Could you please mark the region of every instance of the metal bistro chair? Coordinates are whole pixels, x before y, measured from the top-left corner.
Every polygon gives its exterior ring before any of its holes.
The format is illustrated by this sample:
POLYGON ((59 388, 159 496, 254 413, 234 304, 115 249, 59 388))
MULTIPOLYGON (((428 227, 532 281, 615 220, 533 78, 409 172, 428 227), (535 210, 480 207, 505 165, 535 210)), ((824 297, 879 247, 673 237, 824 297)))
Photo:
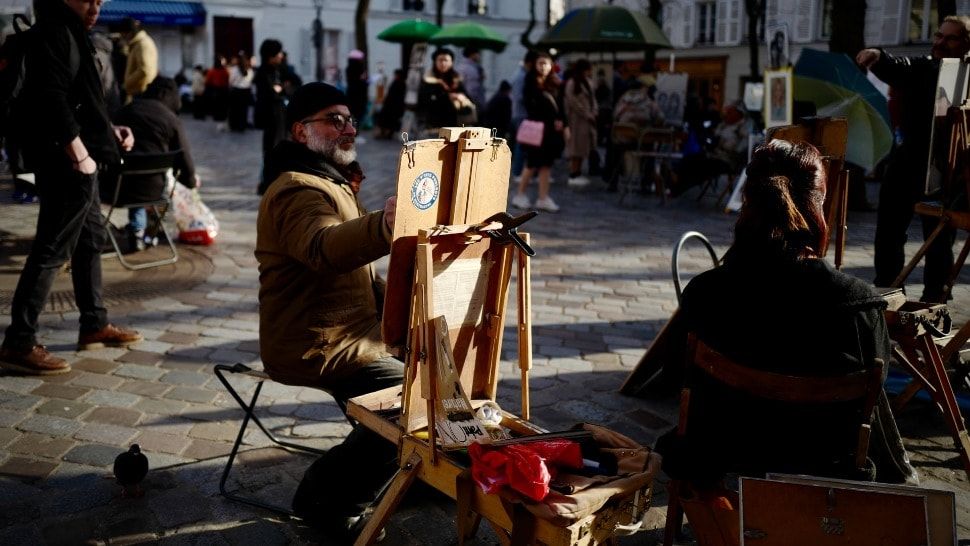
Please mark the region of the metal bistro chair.
POLYGON ((323 455, 326 451, 278 439, 266 427, 255 414, 255 409, 264 381, 273 381, 266 373, 259 370, 255 370, 241 363, 237 363, 232 366, 221 364, 215 366, 214 372, 229 393, 244 411, 244 415, 241 426, 229 455, 219 483, 220 493, 225 497, 234 501, 266 509, 283 515, 294 515, 291 509, 266 503, 229 492, 225 486, 242 442, 250 420, 255 423, 268 439, 284 449, 297 451, 319 455, 323 455), (248 404, 230 383, 226 377, 226 373, 239 374, 258 380, 251 399, 248 404))
POLYGON ((121 264, 129 270, 138 270, 176 263, 178 254, 173 238, 167 233, 164 223, 164 217, 171 205, 171 200, 174 189, 166 193, 164 185, 148 194, 139 194, 125 187, 126 183, 132 183, 131 177, 146 175, 164 174, 175 167, 177 159, 181 157, 181 150, 162 153, 134 153, 125 155, 112 191, 104 201, 110 207, 108 212, 104 217, 104 228, 121 264), (116 208, 133 208, 142 206, 154 214, 158 228, 165 239, 170 249, 170 254, 166 257, 146 262, 136 263, 126 259, 116 238, 110 218, 116 208))

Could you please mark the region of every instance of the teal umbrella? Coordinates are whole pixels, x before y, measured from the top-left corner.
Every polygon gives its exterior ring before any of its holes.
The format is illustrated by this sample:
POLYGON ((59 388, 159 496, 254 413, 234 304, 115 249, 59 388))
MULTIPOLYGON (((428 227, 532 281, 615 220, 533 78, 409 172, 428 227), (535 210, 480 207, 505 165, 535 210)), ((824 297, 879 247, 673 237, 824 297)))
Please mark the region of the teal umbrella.
POLYGON ((401 21, 385 29, 377 35, 377 38, 384 41, 395 43, 408 43, 425 42, 442 28, 433 23, 419 19, 406 20, 401 21))
POLYGON ((441 45, 447 44, 462 47, 472 47, 480 49, 487 49, 501 52, 507 44, 507 40, 494 31, 487 27, 473 22, 465 22, 445 26, 436 34, 429 39, 430 43, 441 45))
POLYGON ((641 51, 652 49, 672 47, 669 41, 657 24, 643 13, 618 6, 605 5, 593 7, 579 8, 570 11, 542 36, 536 44, 542 48, 567 52, 572 51, 590 52, 641 51))
POLYGON ((870 171, 878 162, 889 153, 892 143, 892 136, 886 99, 846 55, 808 49, 804 49, 794 68, 793 95, 795 100, 811 102, 815 105, 818 117, 845 117, 848 123, 848 139, 845 159, 870 171))

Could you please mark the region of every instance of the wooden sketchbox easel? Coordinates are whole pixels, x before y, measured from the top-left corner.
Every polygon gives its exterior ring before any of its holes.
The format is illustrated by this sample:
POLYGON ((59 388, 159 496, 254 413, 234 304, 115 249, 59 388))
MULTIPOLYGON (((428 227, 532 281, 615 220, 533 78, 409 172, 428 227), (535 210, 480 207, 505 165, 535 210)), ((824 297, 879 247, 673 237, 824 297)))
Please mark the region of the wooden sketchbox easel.
POLYGON ((459 543, 474 535, 483 517, 505 544, 583 545, 609 541, 618 525, 635 524, 649 505, 651 479, 617 495, 616 502, 565 527, 533 515, 509 495, 484 493, 472 480, 470 468, 444 449, 470 438, 499 437, 504 433, 477 420, 473 412, 484 403, 496 401, 500 355, 512 269, 517 275, 518 339, 522 399, 520 417, 504 409, 502 426, 517 435, 528 436, 546 432, 529 421, 528 372, 531 366, 530 277, 528 236, 523 234, 524 245, 510 244, 509 216, 495 221, 485 221, 506 211, 511 154, 506 143, 483 128, 442 128, 438 139, 404 142, 399 170, 398 203, 384 309, 383 336, 388 345, 404 346, 406 369, 404 385, 354 398, 348 402, 348 415, 399 446, 400 467, 356 544, 369 544, 393 512, 413 480, 418 478, 457 501, 459 543))

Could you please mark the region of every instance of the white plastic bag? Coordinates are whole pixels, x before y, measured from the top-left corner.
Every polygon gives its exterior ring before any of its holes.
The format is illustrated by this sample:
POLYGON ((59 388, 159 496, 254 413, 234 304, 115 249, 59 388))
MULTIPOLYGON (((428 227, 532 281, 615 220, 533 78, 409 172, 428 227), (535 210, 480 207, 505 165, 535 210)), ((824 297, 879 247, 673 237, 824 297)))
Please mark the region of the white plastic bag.
POLYGON ((197 189, 190 189, 176 182, 172 199, 176 224, 178 229, 178 238, 180 242, 189 244, 210 245, 214 242, 218 232, 219 226, 214 214, 202 201, 197 189))

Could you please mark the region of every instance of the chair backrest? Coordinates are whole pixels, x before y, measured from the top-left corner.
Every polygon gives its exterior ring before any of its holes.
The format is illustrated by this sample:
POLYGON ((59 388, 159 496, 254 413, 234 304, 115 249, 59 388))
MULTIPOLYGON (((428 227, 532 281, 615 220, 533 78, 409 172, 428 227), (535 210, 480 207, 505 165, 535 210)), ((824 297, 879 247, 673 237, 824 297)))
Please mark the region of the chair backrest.
POLYGON ((102 180, 102 199, 105 204, 116 206, 123 206, 161 202, 170 198, 170 194, 165 194, 164 174, 175 167, 183 154, 180 150, 158 153, 130 153, 123 156, 123 162, 112 175, 102 180))
MULTIPOLYGON (((688 341, 687 366, 698 369, 717 382, 757 398, 792 404, 815 404, 822 405, 859 400, 861 408, 859 415, 857 443, 853 454, 856 469, 865 468, 870 431, 876 402, 881 391, 884 362, 878 358, 866 369, 835 377, 792 376, 750 368, 737 363, 706 345, 693 333, 689 333, 688 341)), ((680 422, 678 429, 682 435, 686 432, 689 398, 689 389, 685 389, 681 402, 680 422)))
POLYGON ((612 125, 611 136, 613 143, 617 144, 636 145, 639 139, 640 129, 636 124, 620 122, 617 122, 612 125))
POLYGON ((666 148, 664 151, 669 151, 674 141, 675 135, 674 128, 670 127, 649 127, 642 130, 639 135, 639 147, 641 151, 651 151, 666 148))

